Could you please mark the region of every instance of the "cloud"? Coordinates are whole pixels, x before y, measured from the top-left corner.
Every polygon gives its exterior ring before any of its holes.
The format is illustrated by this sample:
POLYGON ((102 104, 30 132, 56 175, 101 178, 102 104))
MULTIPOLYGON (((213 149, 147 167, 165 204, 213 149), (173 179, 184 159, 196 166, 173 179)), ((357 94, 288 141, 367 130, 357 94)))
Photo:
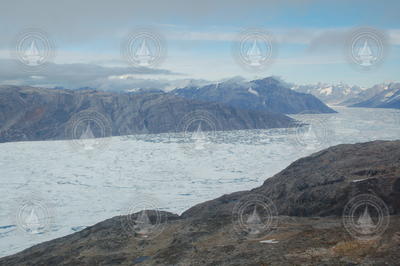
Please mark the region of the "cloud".
MULTIPOLYGON (((165 31, 166 35, 169 40, 194 41, 229 41, 229 42, 237 40, 238 36, 241 32, 246 30, 246 28, 233 28, 224 31, 222 30, 199 31, 195 31, 188 29, 183 28, 179 29, 174 27, 165 31)), ((275 41, 279 43, 296 44, 306 44, 310 43, 311 39, 318 35, 321 31, 321 29, 306 28, 290 29, 274 28, 272 29, 260 28, 261 30, 265 30, 275 41)))
POLYGON ((97 88, 110 86, 110 88, 120 88, 124 86, 131 86, 142 85, 145 83, 139 81, 145 77, 148 79, 156 77, 173 77, 182 76, 183 74, 173 72, 163 69, 138 68, 128 67, 107 67, 91 64, 60 64, 50 63, 42 71, 35 73, 27 72, 25 68, 15 60, 0 59, 0 83, 4 84, 27 85, 56 86, 62 86, 67 88, 92 87, 97 88), (141 77, 136 80, 132 78, 114 78, 128 76, 132 77, 136 76, 141 77))
POLYGON ((349 29, 332 29, 330 30, 326 30, 321 32, 312 38, 309 43, 307 48, 307 52, 312 53, 328 52, 332 52, 332 50, 341 50, 344 48, 348 35, 349 29))
POLYGON ((150 25, 161 24, 166 21, 176 21, 177 17, 186 25, 202 25, 206 22, 213 21, 217 24, 222 24, 226 25, 233 24, 239 20, 243 21, 253 16, 255 11, 265 10, 263 18, 276 16, 281 11, 288 8, 305 8, 304 5, 314 1, 308 0, 250 0, 245 3, 239 0, 222 0, 218 1, 212 0, 195 1, 177 0, 162 1, 158 0, 120 0, 114 1, 82 0, 73 0, 58 2, 51 0, 38 0, 34 1, 26 0, 3 0, 0 11, 0 23, 8 27, 2 29, 2 36, 0 40, 0 48, 8 47, 12 42, 15 34, 26 28, 40 28, 47 32, 61 43, 67 43, 73 45, 95 39, 119 39, 123 37, 134 27, 140 25, 150 25))
MULTIPOLYGON (((278 44, 301 44, 308 45, 310 50, 319 50, 320 48, 333 47, 340 48, 345 43, 349 33, 355 29, 354 27, 348 27, 344 28, 277 28, 265 29, 268 34, 269 32, 278 44)), ((192 41, 233 41, 237 40, 238 34, 246 28, 233 28, 223 31, 223 30, 195 31, 183 27, 179 28, 170 26, 170 29, 165 31, 167 38, 171 40, 192 41)), ((377 29, 379 31, 386 34, 389 38, 392 45, 400 45, 400 29, 381 30, 377 29)))
POLYGON ((341 64, 346 63, 345 59, 344 58, 340 56, 331 55, 327 54, 329 55, 311 55, 293 58, 282 58, 278 59, 276 63, 282 65, 287 65, 291 66, 300 65, 322 65, 341 64))
POLYGON ((193 41, 234 41, 238 33, 234 32, 212 31, 205 31, 201 32, 197 31, 181 30, 169 30, 166 35, 168 39, 172 40, 193 41))
MULTIPOLYGON (((165 31, 166 37, 172 39, 195 40, 233 40, 235 36, 235 31, 229 32, 219 30, 204 32, 196 31, 197 26, 227 26, 236 27, 242 24, 244 28, 269 23, 276 25, 275 21, 284 22, 294 19, 301 19, 299 26, 301 26, 302 20, 307 21, 302 15, 318 17, 329 11, 337 12, 329 9, 330 5, 323 1, 309 0, 249 0, 245 2, 241 0, 209 0, 197 1, 175 0, 164 1, 156 0, 124 0, 108 1, 88 0, 84 1, 76 0, 57 2, 50 0, 38 0, 34 1, 26 0, 3 0, 0 12, 0 23, 8 26, 2 29, 2 34, 0 38, 0 48, 9 49, 18 33, 26 28, 36 27, 45 31, 61 46, 91 45, 95 46, 106 42, 111 45, 117 45, 135 26, 148 25, 160 26, 163 30, 172 27, 169 23, 179 21, 180 25, 186 25, 190 30, 165 31)), ((370 0, 356 1, 348 7, 358 6, 372 13, 376 4, 380 7, 379 12, 384 15, 371 17, 371 20, 380 22, 395 18, 397 24, 398 18, 396 11, 397 2, 391 1, 385 5, 376 3, 372 5, 370 0)), ((312 29, 290 29, 277 32, 276 37, 279 42, 288 43, 308 43, 315 35, 312 29)), ((337 0, 337 8, 345 7, 348 3, 344 0, 337 0)), ((336 19, 341 20, 340 12, 336 19)), ((107 48, 117 50, 116 46, 107 48)))
MULTIPOLYGON (((336 51, 342 51, 347 45, 352 33, 358 29, 350 26, 349 28, 334 29, 320 30, 316 32, 314 38, 310 38, 310 41, 307 48, 307 52, 312 53, 316 53, 325 52, 330 53, 336 51)), ((383 44, 391 46, 396 45, 400 45, 400 29, 395 29, 383 30, 376 28, 374 29, 382 38, 383 44)))
POLYGON ((388 31, 388 34, 390 39, 390 43, 394 45, 400 45, 400 29, 392 29, 388 31))

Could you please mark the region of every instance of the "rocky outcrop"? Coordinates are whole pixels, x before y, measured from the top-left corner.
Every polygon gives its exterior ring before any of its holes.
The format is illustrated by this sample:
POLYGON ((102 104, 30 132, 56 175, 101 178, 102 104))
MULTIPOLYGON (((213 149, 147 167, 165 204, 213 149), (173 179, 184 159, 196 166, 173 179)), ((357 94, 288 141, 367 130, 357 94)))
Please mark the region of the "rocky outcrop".
POLYGON ((173 95, 159 92, 137 93, 116 93, 91 90, 77 90, 49 89, 28 87, 2 86, 0 90, 0 142, 28 140, 40 140, 67 139, 65 127, 73 115, 85 110, 94 110, 105 116, 110 124, 112 136, 132 134, 173 132, 182 130, 180 123, 184 117, 192 112, 205 111, 215 120, 215 130, 228 130, 289 127, 293 124, 293 120, 285 115, 262 111, 243 110, 216 103, 209 103, 186 99, 173 95))
POLYGON ((183 213, 183 217, 190 217, 197 218, 215 216, 231 213, 234 205, 240 197, 257 193, 265 195, 271 199, 277 207, 279 214, 293 216, 318 216, 341 215, 345 205, 352 196, 362 193, 373 193, 384 200, 393 214, 400 214, 400 141, 376 141, 367 143, 339 145, 316 153, 310 156, 298 160, 294 162, 281 172, 266 180, 262 186, 249 191, 239 192, 223 196, 217 199, 195 206, 183 213))
MULTIPOLYGON (((0 265, 171 265, 397 265, 400 258, 400 216, 393 215, 400 212, 400 188, 399 169, 400 141, 373 141, 375 142, 335 146, 296 161, 283 171, 265 181, 261 187, 248 191, 234 193, 198 205, 190 209, 180 216, 164 213, 169 219, 163 231, 154 239, 143 240, 127 233, 122 225, 126 216, 115 217, 68 236, 40 244, 14 255, 0 259, 0 265), (391 214, 389 226, 379 238, 366 241, 358 241, 352 238, 342 225, 341 214, 345 203, 353 196, 360 193, 369 193, 379 196, 388 206, 391 214), (232 221, 232 207, 242 196, 262 194, 273 200, 280 214, 287 214, 295 216, 279 216, 278 221, 269 234, 261 239, 251 240, 241 237, 232 221)), ((154 221, 154 213, 150 212, 149 219, 154 221)))
POLYGON ((313 95, 294 91, 290 87, 274 77, 269 77, 264 79, 255 80, 248 82, 235 79, 220 83, 208 85, 201 87, 188 87, 175 90, 171 92, 175 95, 191 99, 201 100, 207 102, 216 102, 241 109, 271 111, 271 112, 288 114, 307 113, 334 113, 335 111, 327 106, 313 95))
POLYGON ((174 220, 169 223, 157 239, 149 240, 141 240, 127 234, 121 227, 121 217, 115 217, 71 235, 37 245, 17 254, 0 259, 0 265, 13 265, 17 266, 38 265, 46 266, 65 265, 71 266, 148 265, 210 266, 215 265, 283 265, 397 265, 400 258, 400 242, 396 237, 400 230, 400 217, 392 216, 390 226, 381 239, 368 241, 358 241, 351 239, 341 224, 341 220, 335 217, 327 218, 300 218, 280 217, 279 226, 261 242, 244 240, 235 237, 235 230, 230 222, 230 217, 225 217, 218 220, 198 221, 187 219, 174 220))

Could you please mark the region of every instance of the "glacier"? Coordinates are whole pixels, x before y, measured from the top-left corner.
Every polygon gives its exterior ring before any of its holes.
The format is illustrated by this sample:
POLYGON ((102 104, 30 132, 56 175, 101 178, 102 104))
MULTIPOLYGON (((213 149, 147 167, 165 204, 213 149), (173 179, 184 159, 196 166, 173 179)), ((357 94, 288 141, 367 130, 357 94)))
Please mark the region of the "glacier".
POLYGON ((394 109, 378 109, 333 107, 339 113, 329 114, 292 115, 295 119, 308 123, 313 120, 318 121, 316 125, 316 141, 308 143, 308 139, 302 136, 304 132, 295 128, 285 129, 226 131, 215 132, 215 137, 204 151, 191 151, 173 134, 142 135, 114 137, 108 139, 108 144, 92 154, 72 148, 69 141, 47 141, 2 143, 0 157, 1 196, 0 207, 0 256, 10 255, 39 243, 72 233, 106 219, 122 214, 139 199, 146 198, 157 199, 159 209, 180 214, 191 206, 231 192, 250 189, 259 186, 267 179, 288 166, 291 162, 327 147, 342 143, 353 143, 374 140, 390 140, 399 139, 400 129, 399 111, 394 109), (48 207, 53 218, 50 230, 39 234, 28 234, 18 228, 16 218, 21 202, 32 197, 43 199, 48 207))

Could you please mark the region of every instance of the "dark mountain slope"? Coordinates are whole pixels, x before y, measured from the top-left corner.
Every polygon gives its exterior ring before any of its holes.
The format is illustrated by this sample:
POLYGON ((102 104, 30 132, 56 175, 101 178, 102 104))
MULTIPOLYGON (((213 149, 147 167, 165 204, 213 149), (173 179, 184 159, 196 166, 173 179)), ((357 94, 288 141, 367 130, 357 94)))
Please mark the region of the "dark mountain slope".
POLYGON ((173 132, 180 130, 179 125, 184 116, 195 111, 205 111, 210 114, 218 125, 216 130, 228 130, 266 128, 289 127, 293 124, 293 120, 285 115, 262 111, 246 110, 230 107, 217 103, 210 103, 192 100, 165 93, 153 92, 136 94, 103 92, 94 90, 57 90, 27 87, 4 86, 0 88, 0 142, 28 140, 40 140, 63 139, 68 138, 65 134, 65 127, 73 115, 85 110, 94 110, 105 116, 109 121, 112 135, 173 132))
POLYGON ((275 78, 270 77, 268 78, 246 82, 235 79, 224 82, 223 83, 207 85, 199 88, 195 87, 189 87, 175 90, 171 92, 175 95, 190 99, 194 99, 209 102, 216 102, 238 108, 252 110, 261 110, 287 114, 306 113, 334 113, 335 111, 328 107, 313 95, 294 91, 290 89, 287 85, 275 78))

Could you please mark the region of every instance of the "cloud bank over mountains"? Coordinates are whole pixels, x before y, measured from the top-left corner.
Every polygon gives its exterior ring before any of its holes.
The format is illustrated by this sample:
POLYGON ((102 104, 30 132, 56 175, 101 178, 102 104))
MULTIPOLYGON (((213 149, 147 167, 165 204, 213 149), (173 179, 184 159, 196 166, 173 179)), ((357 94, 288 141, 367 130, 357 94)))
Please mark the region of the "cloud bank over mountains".
POLYGON ((155 69, 143 67, 104 67, 99 65, 78 63, 74 64, 63 64, 49 63, 41 72, 28 72, 18 61, 9 59, 0 59, 0 83, 11 85, 28 85, 50 87, 61 86, 67 88, 74 89, 82 87, 89 87, 103 89, 128 89, 133 87, 156 88, 162 88, 169 79, 184 78, 183 74, 173 72, 163 69, 155 69), (157 81, 157 79, 166 81, 157 81))

